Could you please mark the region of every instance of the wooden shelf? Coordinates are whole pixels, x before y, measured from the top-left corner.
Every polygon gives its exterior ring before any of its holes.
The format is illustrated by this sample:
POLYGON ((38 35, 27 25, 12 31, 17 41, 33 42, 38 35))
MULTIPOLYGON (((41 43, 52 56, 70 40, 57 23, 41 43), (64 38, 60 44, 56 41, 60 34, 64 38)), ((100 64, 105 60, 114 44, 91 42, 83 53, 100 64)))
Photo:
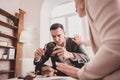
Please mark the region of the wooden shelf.
POLYGON ((2 21, 0 21, 0 25, 5 26, 3 27, 7 27, 11 29, 18 29, 18 27, 14 26, 11 25, 2 21))
MULTIPOLYGON (((14 59, 0 59, 0 63, 1 62, 0 64, 6 62, 10 62, 8 64, 8 68, 9 66, 10 70, 0 70, 0 75, 7 74, 8 74, 8 78, 13 78, 19 75, 19 68, 20 70, 19 66, 20 68, 19 64, 19 60, 22 56, 22 46, 23 44, 19 42, 18 41, 18 40, 20 36, 21 31, 23 30, 24 16, 25 12, 21 9, 19 9, 19 12, 15 13, 15 16, 11 14, 3 9, 0 8, 0 15, 4 16, 6 19, 10 19, 12 22, 13 20, 13 22, 15 26, 12 25, 6 22, 0 20, 0 24, 2 27, 6 27, 5 29, 7 30, 6 28, 7 28, 11 29, 13 33, 12 34, 13 36, 10 35, 10 34, 6 34, 1 31, 0 34, 0 38, 4 41, 3 37, 4 39, 5 37, 8 41, 10 38, 11 46, 4 46, 0 45, 0 49, 4 49, 15 48, 15 52, 14 59)), ((3 66, 4 68, 4 63, 3 66)))
POLYGON ((12 71, 12 73, 16 71, 14 70, 0 70, 0 74, 1 74, 11 73, 12 71))
POLYGON ((17 18, 17 19, 19 18, 7 12, 0 8, 0 14, 9 18, 12 17, 17 18))
POLYGON ((4 46, 0 45, 0 48, 9 48, 7 49, 11 48, 15 48, 17 47, 8 46, 4 46))
POLYGON ((0 59, 0 61, 15 61, 15 59, 0 59))
POLYGON ((0 36, 3 37, 13 39, 18 39, 16 37, 12 36, 2 33, 0 33, 0 36))

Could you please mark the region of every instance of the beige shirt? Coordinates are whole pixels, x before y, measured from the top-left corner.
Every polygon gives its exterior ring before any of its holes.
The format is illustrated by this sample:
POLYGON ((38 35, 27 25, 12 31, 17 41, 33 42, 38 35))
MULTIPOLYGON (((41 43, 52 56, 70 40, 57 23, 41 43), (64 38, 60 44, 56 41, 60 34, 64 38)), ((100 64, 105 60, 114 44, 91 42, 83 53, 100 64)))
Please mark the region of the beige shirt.
POLYGON ((95 53, 95 55, 94 59, 87 64, 80 70, 78 72, 78 76, 80 80, 120 80, 120 0, 86 0, 85 2, 87 15, 88 15, 89 26, 90 32, 91 41, 94 53, 95 53))

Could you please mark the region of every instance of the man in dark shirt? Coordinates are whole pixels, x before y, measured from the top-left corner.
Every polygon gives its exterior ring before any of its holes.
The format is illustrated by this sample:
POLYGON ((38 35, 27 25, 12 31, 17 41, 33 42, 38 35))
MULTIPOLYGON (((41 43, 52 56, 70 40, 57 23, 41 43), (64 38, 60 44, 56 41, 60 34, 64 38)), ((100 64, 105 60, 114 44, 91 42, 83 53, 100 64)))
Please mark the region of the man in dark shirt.
MULTIPOLYGON (((53 24, 50 28, 50 31, 53 39, 54 41, 55 42, 51 42, 47 43, 43 49, 42 48, 38 48, 35 52, 34 59, 34 63, 36 66, 35 70, 37 71, 39 70, 41 72, 42 67, 45 62, 50 58, 51 58, 52 64, 52 68, 56 69, 56 67, 55 63, 57 62, 61 62, 71 65, 75 67, 80 68, 86 63, 90 60, 89 59, 88 57, 81 46, 81 45, 76 44, 73 40, 73 38, 67 37, 65 37, 65 33, 63 27, 64 26, 58 23, 53 24)), ((61 76, 65 76, 65 74, 61 73, 63 72, 57 71, 56 75, 61 76)))

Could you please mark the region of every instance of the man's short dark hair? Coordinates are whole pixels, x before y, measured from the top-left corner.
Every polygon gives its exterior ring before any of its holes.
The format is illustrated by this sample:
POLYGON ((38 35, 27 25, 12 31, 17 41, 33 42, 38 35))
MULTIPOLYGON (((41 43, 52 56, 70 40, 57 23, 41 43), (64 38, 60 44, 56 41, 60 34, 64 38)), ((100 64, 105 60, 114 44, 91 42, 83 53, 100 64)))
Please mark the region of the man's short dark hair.
POLYGON ((61 28, 64 32, 64 28, 62 24, 59 23, 55 23, 51 25, 50 30, 51 32, 51 30, 55 30, 59 28, 61 28))

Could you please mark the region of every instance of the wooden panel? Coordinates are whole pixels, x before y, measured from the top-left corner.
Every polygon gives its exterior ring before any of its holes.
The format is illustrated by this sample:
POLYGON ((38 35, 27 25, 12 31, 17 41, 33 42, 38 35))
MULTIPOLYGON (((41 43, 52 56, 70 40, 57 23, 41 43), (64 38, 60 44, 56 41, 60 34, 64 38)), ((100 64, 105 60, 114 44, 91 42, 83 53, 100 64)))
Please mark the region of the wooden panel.
POLYGON ((0 21, 0 25, 7 27, 11 29, 18 29, 18 27, 14 26, 11 25, 2 21, 0 21))
MULTIPOLYGON (((22 58, 22 49, 23 43, 17 42, 17 50, 16 54, 17 52, 16 59, 16 76, 20 75, 19 74, 19 71, 18 73, 20 66, 19 67, 20 63, 19 65, 19 59, 22 58)), ((18 35, 17 36, 19 41, 20 34, 23 29, 24 19, 24 17, 25 11, 24 11, 21 9, 19 9, 19 13, 16 13, 16 16, 19 17, 19 23, 18 27, 19 27, 18 31, 18 35)))
POLYGON ((7 49, 11 48, 15 48, 17 47, 8 46, 4 46, 0 45, 0 48, 7 48, 7 49))
POLYGON ((8 73, 15 72, 14 70, 0 70, 0 74, 4 74, 8 73))
POLYGON ((2 33, 0 33, 0 36, 7 38, 14 39, 18 39, 16 37, 12 36, 2 33))
MULTIPOLYGON (((19 66, 20 66, 19 61, 19 60, 22 56, 22 46, 23 44, 18 41, 20 36, 20 34, 23 29, 24 16, 25 12, 21 9, 19 9, 19 13, 15 13, 15 16, 0 8, 0 14, 6 17, 11 19, 12 21, 13 19, 14 25, 17 25, 15 26, 11 25, 8 23, 1 21, 0 20, 0 25, 2 25, 4 27, 9 28, 13 30, 13 36, 7 34, 1 33, 0 32, 0 37, 2 37, 10 39, 12 41, 12 45, 10 46, 0 46, 0 48, 7 49, 11 48, 15 48, 16 52, 15 50, 15 59, 0 59, 0 63, 6 62, 4 63, 9 62, 9 67, 8 65, 9 69, 5 70, 1 70, 0 68, 0 78, 3 74, 7 74, 8 76, 8 78, 12 78, 16 76, 18 76, 19 66), (14 21, 15 20, 17 21, 14 21)), ((5 66, 6 64, 2 65, 0 66, 5 66)), ((1 78, 4 79, 4 77, 1 78)))
POLYGON ((17 18, 17 19, 19 18, 11 14, 0 8, 0 14, 9 18, 12 17, 17 18))

